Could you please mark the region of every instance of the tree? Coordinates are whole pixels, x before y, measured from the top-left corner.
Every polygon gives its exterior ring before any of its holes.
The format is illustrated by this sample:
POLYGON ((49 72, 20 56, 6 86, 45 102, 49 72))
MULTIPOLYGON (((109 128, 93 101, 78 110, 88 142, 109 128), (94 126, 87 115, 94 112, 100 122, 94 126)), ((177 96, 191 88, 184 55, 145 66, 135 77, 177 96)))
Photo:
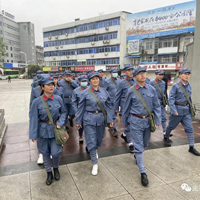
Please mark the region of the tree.
POLYGON ((5 60, 8 55, 6 51, 6 49, 7 45, 3 42, 3 38, 1 36, 0 39, 0 67, 2 67, 5 60))
POLYGON ((39 65, 28 65, 28 73, 29 75, 36 74, 37 71, 42 69, 41 68, 39 65))

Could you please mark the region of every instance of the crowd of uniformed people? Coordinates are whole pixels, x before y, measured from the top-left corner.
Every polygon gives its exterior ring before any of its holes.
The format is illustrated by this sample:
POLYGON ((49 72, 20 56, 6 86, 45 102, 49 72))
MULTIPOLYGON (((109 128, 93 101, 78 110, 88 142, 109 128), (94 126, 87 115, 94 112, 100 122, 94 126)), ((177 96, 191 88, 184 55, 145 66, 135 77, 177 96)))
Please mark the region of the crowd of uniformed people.
POLYGON ((64 126, 69 134, 69 124, 72 128, 75 122, 78 132, 80 145, 86 143, 86 150, 90 155, 92 163, 92 175, 98 175, 98 147, 101 146, 106 126, 110 128, 114 137, 118 137, 118 132, 115 124, 115 120, 118 114, 122 116, 124 132, 120 134, 122 139, 128 143, 129 151, 133 154, 141 174, 141 182, 143 186, 147 186, 149 182, 145 171, 143 159, 143 152, 149 141, 151 135, 150 118, 153 112, 156 128, 162 128, 164 145, 171 146, 172 140, 168 139, 172 136, 171 131, 175 129, 179 123, 182 123, 188 138, 189 146, 189 152, 199 157, 200 153, 194 148, 194 137, 190 107, 187 96, 187 94, 191 102, 191 86, 188 81, 189 81, 191 70, 185 67, 179 71, 180 81, 172 86, 168 97, 166 89, 166 83, 163 79, 165 71, 159 70, 155 72, 155 80, 149 81, 145 67, 138 67, 134 68, 131 64, 125 66, 120 76, 118 75, 118 71, 115 67, 110 70, 110 78, 105 79, 103 70, 83 72, 76 75, 67 70, 63 73, 53 74, 44 74, 40 69, 33 80, 31 93, 29 117, 30 117, 29 137, 33 142, 37 142, 37 146, 39 153, 38 164, 44 164, 47 174, 46 184, 50 185, 54 179, 60 180, 59 164, 62 150, 62 145, 56 143, 54 128, 51 123, 41 97, 47 103, 55 125, 59 129, 64 126), (167 126, 166 109, 167 103, 170 108, 169 122, 167 126), (184 94, 183 88, 187 92, 184 94))

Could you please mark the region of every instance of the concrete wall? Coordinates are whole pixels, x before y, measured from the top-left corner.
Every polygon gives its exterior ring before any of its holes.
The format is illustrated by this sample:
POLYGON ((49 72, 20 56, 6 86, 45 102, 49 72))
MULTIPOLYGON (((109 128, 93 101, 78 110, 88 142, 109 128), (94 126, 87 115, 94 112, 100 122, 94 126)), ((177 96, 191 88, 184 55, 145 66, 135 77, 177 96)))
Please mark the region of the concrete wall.
POLYGON ((197 110, 197 114, 196 118, 199 119, 200 119, 200 97, 199 93, 200 89, 200 0, 197 0, 197 4, 196 9, 197 9, 196 14, 195 36, 194 37, 194 44, 188 45, 188 50, 187 48, 188 54, 186 60, 184 64, 184 67, 187 67, 191 69, 192 71, 191 78, 190 82, 192 86, 192 96, 193 104, 196 106, 197 110))

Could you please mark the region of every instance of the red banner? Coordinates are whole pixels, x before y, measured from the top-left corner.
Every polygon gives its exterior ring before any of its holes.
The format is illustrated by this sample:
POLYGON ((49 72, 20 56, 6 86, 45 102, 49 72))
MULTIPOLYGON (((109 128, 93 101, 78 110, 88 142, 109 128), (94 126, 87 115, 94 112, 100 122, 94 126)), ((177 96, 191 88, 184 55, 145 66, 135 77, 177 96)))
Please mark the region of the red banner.
POLYGON ((178 70, 182 69, 182 66, 183 62, 177 62, 176 65, 176 69, 178 70))
POLYGON ((76 68, 75 66, 75 71, 84 71, 95 70, 95 66, 77 66, 76 68))

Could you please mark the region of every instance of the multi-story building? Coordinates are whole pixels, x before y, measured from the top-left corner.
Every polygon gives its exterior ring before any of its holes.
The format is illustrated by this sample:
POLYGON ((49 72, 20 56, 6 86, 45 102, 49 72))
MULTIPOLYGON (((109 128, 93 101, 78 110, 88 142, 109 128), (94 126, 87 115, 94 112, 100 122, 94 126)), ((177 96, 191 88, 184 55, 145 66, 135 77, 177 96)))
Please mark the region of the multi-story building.
POLYGON ((45 28, 43 29, 44 45, 44 56, 45 66, 48 66, 48 70, 60 70, 70 69, 73 71, 86 71, 90 69, 97 70, 101 68, 107 71, 113 66, 117 67, 124 66, 124 57, 126 50, 126 18, 127 12, 122 11, 110 14, 100 16, 83 20, 76 19, 74 22, 59 25, 45 28))
POLYGON ((28 22, 18 22, 14 21, 14 16, 4 11, 3 10, 1 15, 0 13, 0 37, 3 37, 3 41, 7 46, 7 53, 8 55, 4 62, 6 66, 6 64, 12 63, 13 64, 8 66, 13 66, 13 68, 17 68, 21 65, 19 65, 20 62, 22 66, 26 64, 26 60, 28 64, 35 64, 36 62, 35 38, 34 31, 34 26, 32 23, 28 22))
POLYGON ((42 46, 38 46, 37 44, 36 49, 36 64, 40 66, 43 66, 44 64, 44 48, 42 46))

